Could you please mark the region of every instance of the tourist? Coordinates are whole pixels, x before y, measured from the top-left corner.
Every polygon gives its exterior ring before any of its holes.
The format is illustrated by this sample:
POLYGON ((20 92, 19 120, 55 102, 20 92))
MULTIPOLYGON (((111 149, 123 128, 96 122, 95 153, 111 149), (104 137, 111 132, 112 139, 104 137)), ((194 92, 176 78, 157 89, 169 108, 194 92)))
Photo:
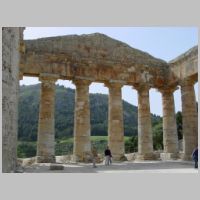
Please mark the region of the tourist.
POLYGON ((192 154, 192 159, 194 160, 195 164, 195 166, 193 167, 198 168, 198 148, 199 147, 195 148, 192 154))
POLYGON ((92 156, 93 168, 94 168, 98 167, 96 165, 96 160, 98 156, 96 147, 94 145, 92 148, 92 156))
POLYGON ((108 146, 107 145, 107 149, 106 147, 104 154, 105 154, 105 165, 108 165, 112 163, 112 159, 111 161, 112 156, 111 152, 108 146))

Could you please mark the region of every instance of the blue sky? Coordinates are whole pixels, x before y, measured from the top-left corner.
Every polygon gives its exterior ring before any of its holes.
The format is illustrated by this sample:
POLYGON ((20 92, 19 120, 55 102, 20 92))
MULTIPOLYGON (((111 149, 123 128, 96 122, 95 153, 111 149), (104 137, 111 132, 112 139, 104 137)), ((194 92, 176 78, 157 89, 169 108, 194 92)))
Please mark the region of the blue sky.
MULTIPOLYGON (((141 50, 147 52, 153 56, 164 60, 169 61, 173 59, 186 51, 193 46, 198 44, 198 29, 194 27, 27 27, 24 32, 24 39, 34 39, 44 37, 48 37, 61 35, 78 34, 86 34, 98 32, 103 33, 111 37, 119 40, 128 44, 133 47, 141 50)), ((151 112, 158 115, 162 115, 162 107, 161 94, 154 89, 150 89, 150 102, 151 112)), ((122 98, 128 102, 132 104, 137 106, 137 92, 129 86, 124 86, 122 89, 122 98)), ((101 84, 93 83, 90 87, 90 93, 101 93, 108 94, 108 89, 101 84)), ((181 110, 181 100, 180 89, 174 92, 175 106, 176 111, 181 110)), ((37 78, 29 78, 25 77, 20 81, 20 85, 24 84, 27 85, 40 83, 37 78)), ((59 80, 55 83, 67 87, 76 88, 70 81, 65 81, 59 80)), ((198 97, 198 86, 199 85, 195 84, 195 88, 196 98, 198 97)))

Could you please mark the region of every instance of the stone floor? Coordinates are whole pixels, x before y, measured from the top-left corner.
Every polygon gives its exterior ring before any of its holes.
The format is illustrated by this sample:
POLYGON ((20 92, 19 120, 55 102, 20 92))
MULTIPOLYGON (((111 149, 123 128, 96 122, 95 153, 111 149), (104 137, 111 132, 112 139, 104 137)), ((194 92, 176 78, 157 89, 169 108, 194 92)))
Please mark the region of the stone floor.
POLYGON ((48 163, 38 164, 34 164, 30 166, 26 166, 24 169, 24 173, 198 173, 198 170, 193 168, 193 162, 179 161, 142 161, 138 162, 134 161, 128 161, 124 162, 116 163, 118 162, 111 163, 113 164, 109 166, 105 166, 103 163, 97 164, 97 168, 93 168, 92 164, 76 163, 71 163, 61 164, 57 163, 56 165, 60 165, 64 166, 64 170, 50 170, 50 164, 48 163))

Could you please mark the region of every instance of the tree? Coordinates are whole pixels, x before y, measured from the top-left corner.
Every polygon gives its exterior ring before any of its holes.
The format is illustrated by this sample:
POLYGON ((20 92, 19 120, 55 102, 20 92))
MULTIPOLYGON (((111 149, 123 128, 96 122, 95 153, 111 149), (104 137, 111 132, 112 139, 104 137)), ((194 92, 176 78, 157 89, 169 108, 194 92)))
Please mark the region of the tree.
POLYGON ((154 150, 162 150, 163 148, 163 125, 161 120, 160 122, 156 124, 153 128, 153 146, 154 150))
MULTIPOLYGON (((18 139, 21 141, 37 141, 38 122, 39 112, 40 86, 40 83, 36 85, 26 86, 20 86, 19 111, 19 116, 18 139)), ((61 139, 69 136, 73 136, 74 118, 74 110, 75 94, 75 90, 61 86, 56 85, 55 106, 55 135, 56 139, 61 139)), ((98 94, 90 94, 91 131, 91 135, 99 135, 106 136, 108 133, 108 95, 98 94)), ((124 130, 125 136, 132 136, 137 135, 137 124, 138 112, 137 107, 123 101, 123 108, 124 130)), ((153 124, 160 120, 161 118, 155 115, 151 115, 153 124)))
POLYGON ((138 137, 137 136, 133 136, 131 137, 126 141, 125 142, 125 152, 128 153, 137 152, 138 150, 138 137))
POLYGON ((36 144, 35 144, 28 142, 23 142, 19 144, 18 143, 17 151, 17 155, 19 158, 23 158, 36 156, 36 144))

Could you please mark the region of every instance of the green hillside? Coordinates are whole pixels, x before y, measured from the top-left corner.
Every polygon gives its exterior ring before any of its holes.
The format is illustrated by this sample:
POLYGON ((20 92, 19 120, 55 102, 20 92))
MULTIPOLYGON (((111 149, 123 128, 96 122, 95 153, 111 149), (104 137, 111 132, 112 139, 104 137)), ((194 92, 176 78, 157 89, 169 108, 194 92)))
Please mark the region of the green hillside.
MULTIPOLYGON (((35 85, 27 86, 20 86, 19 111, 19 122, 18 139, 21 141, 36 141, 37 139, 38 118, 39 114, 39 106, 40 88, 40 84, 35 85)), ((75 90, 61 86, 56 85, 56 92, 55 115, 55 131, 56 139, 63 139, 68 137, 73 136, 74 108, 74 98, 75 90)), ((91 136, 103 136, 107 135, 108 101, 108 95, 100 94, 90 94, 91 123, 91 136)), ((125 136, 133 136, 137 135, 137 107, 123 101, 124 128, 125 136)), ((152 124, 156 124, 161 121, 161 117, 152 114, 152 124)))

